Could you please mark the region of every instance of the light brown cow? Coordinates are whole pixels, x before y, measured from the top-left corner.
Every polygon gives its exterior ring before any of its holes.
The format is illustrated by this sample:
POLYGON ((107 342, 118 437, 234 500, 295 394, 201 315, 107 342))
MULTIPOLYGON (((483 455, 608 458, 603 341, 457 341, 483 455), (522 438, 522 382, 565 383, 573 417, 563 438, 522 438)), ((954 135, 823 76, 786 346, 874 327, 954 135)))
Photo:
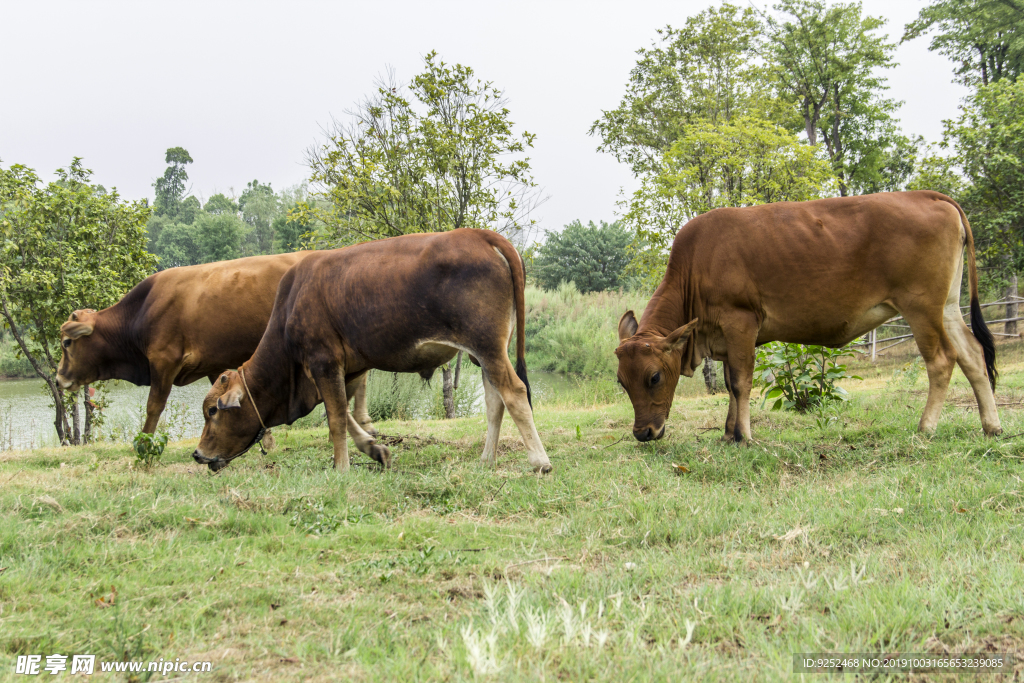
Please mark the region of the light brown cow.
MULTIPOLYGON (((145 279, 113 306, 98 312, 88 309, 75 311, 61 328, 63 350, 57 377, 61 386, 68 391, 99 380, 120 379, 150 387, 144 432, 154 432, 173 384, 183 386, 206 376, 213 380, 225 369, 236 367, 253 354, 267 325, 280 279, 289 268, 306 258, 311 252, 270 255, 164 270, 145 279)), ((355 393, 357 418, 364 428, 372 430, 361 385, 355 393)))
POLYGON ((723 361, 730 402, 724 439, 738 441, 751 438, 749 409, 756 345, 774 341, 841 347, 900 313, 908 322, 926 365, 929 378, 929 394, 919 428, 926 433, 935 430, 954 365, 958 363, 974 388, 984 431, 990 435, 1002 432, 993 394, 996 376, 994 343, 981 315, 972 232, 959 204, 938 192, 916 191, 714 210, 687 222, 674 239, 666 274, 638 322, 630 310, 619 320, 618 378, 630 397, 635 411, 634 436, 641 441, 662 437, 680 373, 689 377, 704 357, 723 361), (959 306, 964 254, 967 258, 973 335, 963 321, 959 306))
POLYGON ((530 466, 546 473, 552 468, 533 421, 525 362, 525 274, 522 260, 508 240, 489 230, 462 229, 449 232, 406 235, 313 254, 291 269, 281 280, 271 320, 255 354, 236 371, 227 371, 217 379, 203 403, 206 425, 193 459, 216 471, 248 450, 266 427, 289 423, 310 412, 321 400, 325 404, 336 469, 349 469, 347 430, 360 450, 387 467, 391 452, 374 441, 347 412, 347 396, 370 369, 418 373, 426 377, 462 349, 482 368, 488 426, 482 460, 494 465, 503 412, 507 408, 525 442, 530 466), (517 365, 513 368, 506 351, 515 322, 517 365))

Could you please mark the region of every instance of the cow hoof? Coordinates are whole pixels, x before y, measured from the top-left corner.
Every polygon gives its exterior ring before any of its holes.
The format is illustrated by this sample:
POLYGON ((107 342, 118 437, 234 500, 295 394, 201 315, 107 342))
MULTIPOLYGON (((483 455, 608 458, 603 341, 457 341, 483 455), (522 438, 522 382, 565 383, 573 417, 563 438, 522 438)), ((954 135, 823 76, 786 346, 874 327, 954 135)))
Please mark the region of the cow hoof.
POLYGON ((548 474, 553 471, 553 466, 549 463, 538 466, 535 466, 534 471, 536 473, 544 474, 548 474))
POLYGON ((369 454, 371 458, 381 464, 382 467, 386 469, 391 465, 391 457, 389 448, 385 446, 373 444, 371 445, 369 454))
POLYGON ((375 426, 371 423, 364 424, 359 425, 365 432, 371 436, 375 437, 379 436, 379 432, 375 426))

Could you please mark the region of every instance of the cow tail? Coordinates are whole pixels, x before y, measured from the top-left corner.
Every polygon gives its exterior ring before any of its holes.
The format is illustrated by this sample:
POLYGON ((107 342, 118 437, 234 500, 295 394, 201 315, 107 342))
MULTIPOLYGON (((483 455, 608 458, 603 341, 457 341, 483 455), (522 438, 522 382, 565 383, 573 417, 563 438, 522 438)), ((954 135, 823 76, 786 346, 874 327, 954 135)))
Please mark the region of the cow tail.
POLYGON ((516 375, 526 386, 528 402, 532 410, 532 391, 528 379, 525 358, 525 264, 515 247, 506 239, 494 232, 482 231, 488 243, 497 249, 509 264, 513 283, 513 293, 516 321, 516 375))
POLYGON ((970 312, 972 333, 981 345, 983 349, 986 367, 991 386, 994 392, 998 375, 995 365, 995 350, 994 339, 984 320, 979 300, 975 250, 972 230, 963 209, 953 199, 948 199, 958 210, 965 232, 965 249, 967 256, 970 297, 970 312))

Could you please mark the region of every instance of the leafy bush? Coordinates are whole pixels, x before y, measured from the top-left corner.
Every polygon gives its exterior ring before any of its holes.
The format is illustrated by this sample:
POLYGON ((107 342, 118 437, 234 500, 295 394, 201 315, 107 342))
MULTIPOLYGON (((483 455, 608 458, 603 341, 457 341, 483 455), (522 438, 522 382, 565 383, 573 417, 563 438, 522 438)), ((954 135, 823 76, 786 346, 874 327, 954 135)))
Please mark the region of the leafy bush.
POLYGON ((162 455, 168 440, 168 435, 165 431, 158 434, 153 434, 141 432, 136 435, 133 441, 133 446, 137 459, 148 467, 158 462, 162 455))
POLYGON ((371 370, 367 379, 366 395, 367 409, 373 422, 411 419, 415 418, 416 408, 423 400, 424 382, 417 374, 395 373, 371 370))
POLYGON ((835 383, 844 379, 863 379, 846 372, 846 365, 838 363, 841 358, 853 355, 848 348, 833 349, 823 346, 773 342, 763 346, 758 350, 754 378, 754 385, 762 388, 763 405, 773 398, 772 410, 791 409, 803 412, 834 402, 847 400, 848 393, 835 383))

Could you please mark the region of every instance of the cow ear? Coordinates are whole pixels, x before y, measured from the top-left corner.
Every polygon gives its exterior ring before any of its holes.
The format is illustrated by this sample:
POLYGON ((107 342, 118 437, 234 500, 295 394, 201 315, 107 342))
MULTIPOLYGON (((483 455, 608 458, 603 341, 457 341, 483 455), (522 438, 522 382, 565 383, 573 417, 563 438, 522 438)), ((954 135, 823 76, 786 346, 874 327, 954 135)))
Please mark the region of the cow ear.
POLYGON ((638 323, 632 310, 628 310, 620 319, 618 326, 618 333, 620 342, 635 335, 638 328, 638 323))
POLYGON ((700 319, 695 319, 671 332, 665 339, 671 350, 676 351, 680 350, 688 340, 693 330, 700 319))
POLYGON ((217 404, 218 409, 225 410, 240 407, 240 402, 242 393, 241 388, 236 387, 234 388, 230 388, 222 396, 218 397, 217 404))
POLYGON ((91 335, 94 330, 94 326, 92 324, 81 322, 66 322, 61 329, 62 334, 71 339, 76 339, 83 336, 91 335))

